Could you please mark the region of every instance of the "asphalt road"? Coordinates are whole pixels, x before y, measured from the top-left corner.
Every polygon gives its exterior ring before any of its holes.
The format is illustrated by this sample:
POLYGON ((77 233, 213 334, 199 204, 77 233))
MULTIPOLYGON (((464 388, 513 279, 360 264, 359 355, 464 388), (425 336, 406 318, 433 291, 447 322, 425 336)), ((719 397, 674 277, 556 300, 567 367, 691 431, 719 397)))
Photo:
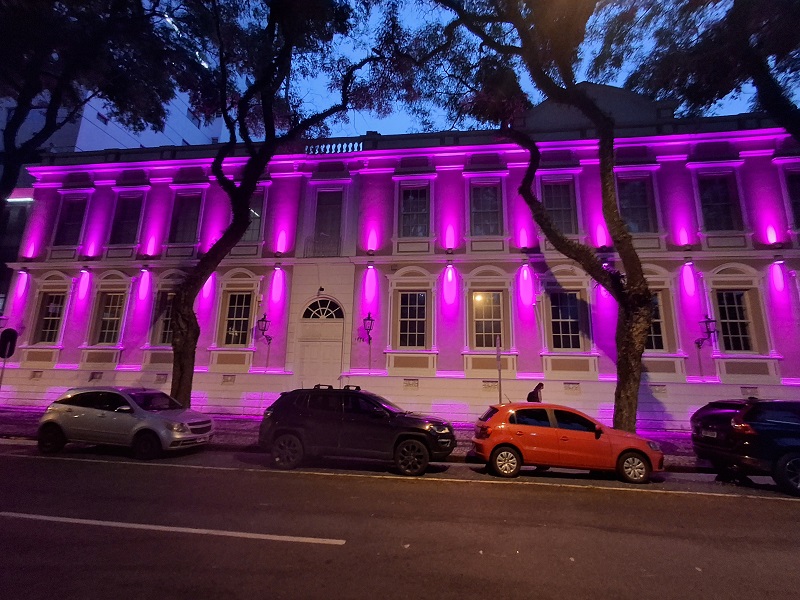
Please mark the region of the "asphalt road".
POLYGON ((383 598, 639 598, 797 598, 800 581, 797 559, 800 546, 799 500, 780 494, 764 480, 749 488, 715 484, 711 475, 666 474, 662 482, 639 487, 565 472, 525 475, 514 481, 499 480, 470 465, 437 464, 432 473, 416 480, 394 476, 382 464, 325 462, 292 473, 267 469, 264 455, 255 453, 199 452, 144 463, 131 460, 121 451, 76 448, 53 457, 41 457, 32 445, 0 443, 0 598, 118 599, 383 598))

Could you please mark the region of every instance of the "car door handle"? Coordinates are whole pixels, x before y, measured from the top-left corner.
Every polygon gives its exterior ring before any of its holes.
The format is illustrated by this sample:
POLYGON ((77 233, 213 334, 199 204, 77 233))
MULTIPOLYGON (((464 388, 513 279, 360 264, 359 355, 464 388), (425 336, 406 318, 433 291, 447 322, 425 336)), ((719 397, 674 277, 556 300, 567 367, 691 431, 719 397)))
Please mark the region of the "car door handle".
POLYGON ((521 431, 517 431, 516 430, 515 435, 519 436, 523 436, 525 434, 521 431))
POLYGON ((560 441, 569 441, 569 438, 566 436, 562 436, 560 439, 560 441))

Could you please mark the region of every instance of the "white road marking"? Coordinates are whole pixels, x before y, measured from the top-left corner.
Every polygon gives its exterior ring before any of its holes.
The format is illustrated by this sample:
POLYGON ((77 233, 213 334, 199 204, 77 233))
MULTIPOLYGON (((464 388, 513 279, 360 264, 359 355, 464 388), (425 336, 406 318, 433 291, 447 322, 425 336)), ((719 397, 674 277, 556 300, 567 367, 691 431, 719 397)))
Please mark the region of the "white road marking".
POLYGON ((180 533, 249 539, 312 544, 341 546, 345 544, 347 540, 335 539, 278 535, 207 529, 179 527, 145 524, 72 518, 11 512, 0 512, 0 517, 23 519, 42 521, 115 528, 180 533))
MULTIPOLYGON (((584 490, 593 490, 617 492, 713 497, 790 502, 800 502, 800 498, 785 496, 762 496, 749 494, 657 489, 647 486, 616 487, 591 484, 578 484, 541 481, 529 481, 517 479, 483 479, 477 480, 446 477, 425 477, 411 478, 399 475, 310 471, 304 470, 285 471, 262 468, 234 467, 223 467, 123 460, 113 461, 97 459, 13 454, 3 453, 6 457, 108 464, 122 464, 146 467, 177 468, 201 470, 250 472, 281 476, 299 476, 304 475, 322 477, 345 477, 365 479, 390 479, 412 483, 437 482, 488 485, 532 486, 584 490)), ((434 465, 443 465, 449 468, 468 468, 476 466, 466 463, 430 463, 434 465)))
POLYGON ((36 440, 27 439, 19 438, 0 438, 0 445, 14 445, 33 446, 37 444, 36 440))

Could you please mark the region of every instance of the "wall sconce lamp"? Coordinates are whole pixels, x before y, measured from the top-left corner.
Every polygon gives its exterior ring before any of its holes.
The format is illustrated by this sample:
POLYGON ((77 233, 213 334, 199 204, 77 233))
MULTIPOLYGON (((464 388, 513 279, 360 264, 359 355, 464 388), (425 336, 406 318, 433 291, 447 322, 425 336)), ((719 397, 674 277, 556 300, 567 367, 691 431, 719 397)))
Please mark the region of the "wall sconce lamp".
POLYGON ((140 270, 141 273, 145 273, 148 272, 149 268, 149 267, 146 263, 145 266, 144 264, 140 270))
POLYGON ((685 257, 684 261, 684 265, 689 266, 693 266, 694 264, 693 259, 690 257, 685 257))
POLYGON ((277 258, 281 258, 283 255, 283 253, 279 251, 275 251, 277 252, 274 252, 274 257, 277 258))
POLYGON ((780 265, 784 264, 785 261, 783 256, 781 255, 775 255, 774 258, 774 264, 780 265))
POLYGON ((27 267, 23 267, 19 269, 19 271, 20 273, 28 275, 29 271, 27 267))
POLYGON ((281 270, 281 263, 275 263, 274 270, 278 271, 281 270))
POLYGON ((704 319, 699 322, 704 328, 704 336, 695 340, 695 344, 699 351, 705 343, 712 341, 717 332, 716 329, 716 321, 707 314, 704 319))
POLYGON ((80 271, 82 273, 89 273, 89 268, 86 266, 82 266, 82 267, 80 271))
POLYGON ((450 255, 452 255, 454 252, 453 248, 448 248, 445 250, 445 254, 450 255))
POLYGON ((367 251, 367 255, 370 256, 374 256, 375 252, 375 250, 373 249, 368 249, 367 251))
POLYGON ((367 265, 367 269, 374 269, 374 262, 372 261, 368 261, 367 265))

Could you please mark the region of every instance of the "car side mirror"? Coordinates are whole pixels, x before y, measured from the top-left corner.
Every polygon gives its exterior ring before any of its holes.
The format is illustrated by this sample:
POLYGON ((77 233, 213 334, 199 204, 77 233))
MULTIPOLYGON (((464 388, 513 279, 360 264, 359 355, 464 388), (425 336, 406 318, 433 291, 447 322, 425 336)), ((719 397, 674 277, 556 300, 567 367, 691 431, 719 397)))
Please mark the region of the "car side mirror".
POLYGON ((603 434, 603 430, 601 426, 599 425, 597 425, 595 429, 595 437, 596 439, 600 439, 601 435, 603 434))
POLYGON ((128 405, 123 405, 116 408, 114 412, 121 413, 132 413, 133 411, 132 407, 128 405))

